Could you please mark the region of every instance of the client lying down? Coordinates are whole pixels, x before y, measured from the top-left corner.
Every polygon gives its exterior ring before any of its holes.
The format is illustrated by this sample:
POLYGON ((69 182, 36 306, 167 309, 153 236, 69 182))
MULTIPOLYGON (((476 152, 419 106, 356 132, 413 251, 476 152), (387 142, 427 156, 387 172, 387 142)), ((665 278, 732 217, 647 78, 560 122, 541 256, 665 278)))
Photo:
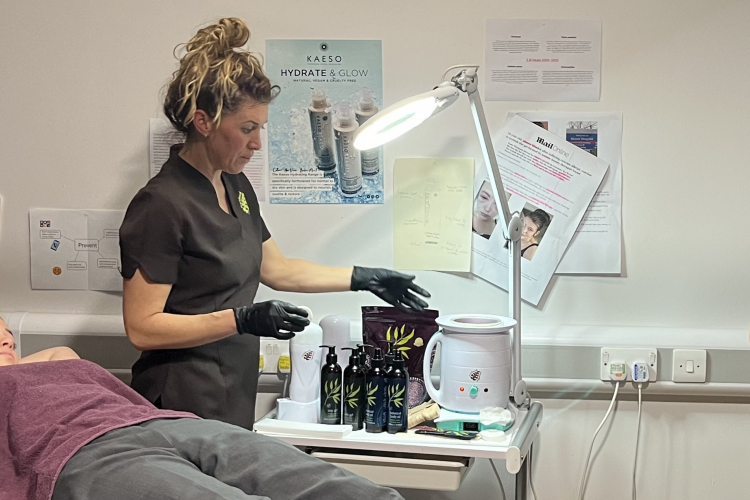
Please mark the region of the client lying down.
POLYGON ((5 322, 0 319, 0 435, 5 436, 0 447, 0 498, 18 500, 104 500, 173 499, 177 500, 350 499, 403 499, 395 490, 378 486, 356 475, 312 457, 281 441, 217 421, 199 419, 192 414, 158 409, 98 365, 81 359, 69 348, 54 348, 19 359, 14 350, 14 339, 5 322))

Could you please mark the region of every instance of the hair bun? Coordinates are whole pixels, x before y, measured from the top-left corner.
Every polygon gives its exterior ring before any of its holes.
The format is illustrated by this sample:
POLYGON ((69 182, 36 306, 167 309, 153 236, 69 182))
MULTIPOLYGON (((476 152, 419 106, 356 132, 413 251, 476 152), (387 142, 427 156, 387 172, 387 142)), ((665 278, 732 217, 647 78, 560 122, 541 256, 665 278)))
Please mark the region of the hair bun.
POLYGON ((195 52, 201 52, 211 59, 221 57, 225 54, 233 49, 243 47, 249 39, 250 35, 249 27, 239 18, 223 18, 216 24, 211 25, 201 29, 197 33, 185 46, 188 53, 195 52))
POLYGON ((239 18, 222 18, 217 25, 217 42, 223 46, 224 51, 242 47, 246 44, 250 37, 250 31, 246 24, 239 18))

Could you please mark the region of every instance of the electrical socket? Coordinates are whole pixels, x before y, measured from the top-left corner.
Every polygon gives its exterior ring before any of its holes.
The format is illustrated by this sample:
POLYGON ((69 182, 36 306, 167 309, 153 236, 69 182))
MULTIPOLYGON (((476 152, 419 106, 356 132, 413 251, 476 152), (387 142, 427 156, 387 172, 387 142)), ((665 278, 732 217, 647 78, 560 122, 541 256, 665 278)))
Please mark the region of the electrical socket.
POLYGON ((641 362, 648 364, 649 374, 648 381, 656 381, 658 372, 658 354, 656 348, 607 348, 605 347, 601 349, 600 367, 600 380, 611 381, 610 368, 610 364, 616 362, 625 363, 628 369, 627 376, 625 380, 632 381, 633 377, 632 371, 634 363, 641 362))

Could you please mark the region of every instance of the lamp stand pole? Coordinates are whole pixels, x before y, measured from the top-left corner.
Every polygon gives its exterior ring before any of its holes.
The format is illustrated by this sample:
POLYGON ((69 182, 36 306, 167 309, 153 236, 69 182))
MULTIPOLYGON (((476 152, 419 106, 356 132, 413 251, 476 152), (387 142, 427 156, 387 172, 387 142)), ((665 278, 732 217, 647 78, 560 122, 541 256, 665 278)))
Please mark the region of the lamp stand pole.
POLYGON ((515 212, 511 214, 487 123, 478 91, 478 77, 476 68, 466 68, 451 80, 461 90, 467 93, 469 100, 485 163, 489 168, 489 178, 495 200, 499 201, 503 222, 504 236, 509 243, 509 264, 508 275, 509 311, 516 323, 512 331, 512 365, 510 395, 516 407, 521 407, 526 403, 527 397, 526 384, 522 377, 521 354, 521 237, 524 222, 519 213, 515 212))

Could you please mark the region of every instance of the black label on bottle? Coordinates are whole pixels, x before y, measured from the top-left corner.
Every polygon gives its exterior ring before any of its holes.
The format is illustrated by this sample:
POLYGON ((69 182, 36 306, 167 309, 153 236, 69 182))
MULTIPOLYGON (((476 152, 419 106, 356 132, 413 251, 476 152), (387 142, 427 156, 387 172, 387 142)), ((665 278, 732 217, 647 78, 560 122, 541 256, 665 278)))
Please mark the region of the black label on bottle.
POLYGON ((355 430, 361 428, 364 422, 365 402, 365 395, 364 378, 351 379, 348 384, 345 382, 344 391, 343 414, 343 424, 352 425, 355 430))
POLYGON ((321 387, 321 397, 322 401, 321 408, 321 423, 326 424, 341 424, 341 397, 342 389, 340 377, 334 376, 327 380, 323 379, 321 387))
POLYGON ((386 427, 386 420, 385 381, 382 376, 375 376, 373 377, 368 377, 366 387, 366 423, 371 426, 386 427))
POLYGON ((388 423, 389 429, 394 428, 403 428, 405 431, 408 421, 408 404, 406 379, 396 379, 388 384, 387 393, 388 415, 388 423))

